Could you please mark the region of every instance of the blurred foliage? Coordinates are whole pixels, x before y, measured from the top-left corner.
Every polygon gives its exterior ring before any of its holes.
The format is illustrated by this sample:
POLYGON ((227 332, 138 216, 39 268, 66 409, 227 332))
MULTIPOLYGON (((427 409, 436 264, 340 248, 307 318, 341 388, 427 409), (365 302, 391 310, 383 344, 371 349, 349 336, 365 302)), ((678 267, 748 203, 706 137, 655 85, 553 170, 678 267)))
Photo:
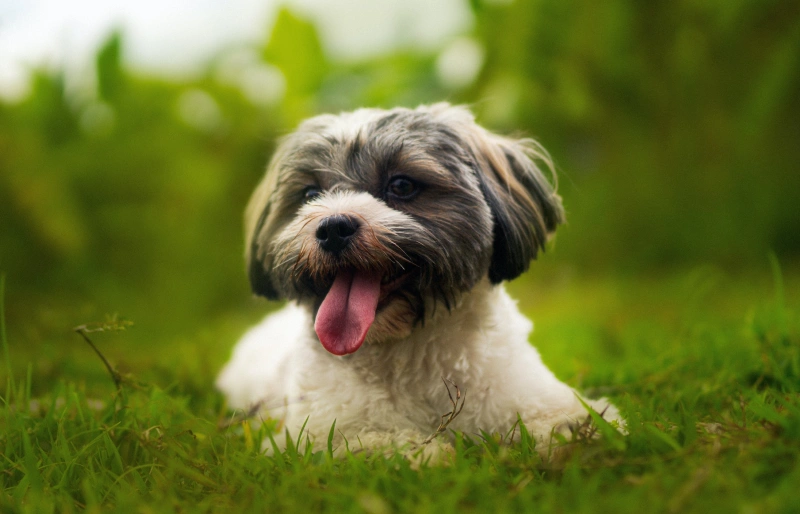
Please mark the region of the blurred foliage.
POLYGON ((487 66, 469 96, 487 101, 478 110, 488 119, 505 110, 504 128, 523 128, 538 137, 553 153, 567 178, 561 181, 574 234, 559 239, 567 256, 586 266, 598 261, 611 265, 648 267, 706 261, 743 265, 763 258, 769 247, 782 254, 797 254, 800 248, 800 178, 795 164, 800 156, 798 112, 800 108, 800 4, 793 2, 712 1, 650 2, 612 2, 540 1, 519 2, 508 8, 479 10, 477 36, 487 47, 487 66))
POLYGON ((800 43, 800 3, 789 0, 681 1, 661 2, 542 0, 509 3, 472 0, 475 23, 469 38, 484 50, 482 66, 471 84, 455 88, 442 79, 438 53, 407 50, 357 63, 330 60, 313 24, 284 8, 260 47, 235 49, 219 54, 200 77, 179 81, 144 75, 124 67, 125 34, 113 33, 97 53, 94 85, 76 86, 59 71, 36 70, 30 95, 19 103, 0 104, 0 269, 8 275, 8 318, 38 325, 71 326, 114 310, 168 333, 180 333, 208 316, 247 305, 248 290, 242 269, 241 213, 278 137, 312 114, 370 106, 414 105, 442 100, 471 104, 483 124, 497 131, 530 135, 539 139, 555 158, 570 222, 558 237, 557 261, 587 271, 644 270, 709 263, 732 268, 762 265, 769 250, 788 261, 800 255, 800 43))

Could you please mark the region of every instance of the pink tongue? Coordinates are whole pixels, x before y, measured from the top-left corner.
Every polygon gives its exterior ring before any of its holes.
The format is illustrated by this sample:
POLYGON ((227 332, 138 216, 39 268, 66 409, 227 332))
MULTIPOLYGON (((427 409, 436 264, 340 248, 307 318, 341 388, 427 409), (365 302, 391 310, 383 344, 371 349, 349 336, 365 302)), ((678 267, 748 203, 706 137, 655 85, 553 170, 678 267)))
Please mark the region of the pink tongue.
POLYGON ((331 288, 319 308, 315 322, 315 330, 324 348, 334 355, 343 355, 355 352, 361 346, 374 319, 380 294, 380 276, 361 272, 339 271, 331 288))

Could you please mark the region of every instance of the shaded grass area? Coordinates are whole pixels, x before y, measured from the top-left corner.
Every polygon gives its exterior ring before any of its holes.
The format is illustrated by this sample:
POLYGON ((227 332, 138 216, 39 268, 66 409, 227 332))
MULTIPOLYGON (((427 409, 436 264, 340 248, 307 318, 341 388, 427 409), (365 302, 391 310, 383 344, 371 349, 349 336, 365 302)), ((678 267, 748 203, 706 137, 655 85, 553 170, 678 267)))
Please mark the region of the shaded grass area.
POLYGON ((500 435, 456 435, 456 457, 450 466, 415 469, 400 456, 373 456, 357 453, 335 460, 324 440, 312 445, 302 438, 280 455, 264 455, 259 448, 270 427, 243 420, 221 430, 218 425, 230 419, 210 379, 242 325, 241 317, 218 320, 210 334, 183 342, 155 341, 146 346, 130 332, 89 334, 113 365, 125 354, 130 370, 118 392, 103 366, 75 333, 65 337, 63 354, 51 348, 41 359, 70 359, 56 368, 62 372, 41 375, 34 348, 3 339, 6 361, 0 424, 0 510, 14 512, 62 512, 96 510, 156 512, 275 511, 395 512, 499 512, 529 510, 545 512, 734 512, 791 512, 800 497, 800 320, 798 316, 800 273, 793 267, 782 276, 776 263, 770 273, 732 276, 712 268, 647 277, 578 278, 565 269, 541 269, 510 285, 511 292, 538 323, 532 339, 557 374, 574 386, 613 398, 627 418, 629 435, 588 442, 576 439, 572 456, 563 463, 541 462, 528 440, 500 445, 500 435), (162 363, 156 372, 146 368, 158 360, 162 363))

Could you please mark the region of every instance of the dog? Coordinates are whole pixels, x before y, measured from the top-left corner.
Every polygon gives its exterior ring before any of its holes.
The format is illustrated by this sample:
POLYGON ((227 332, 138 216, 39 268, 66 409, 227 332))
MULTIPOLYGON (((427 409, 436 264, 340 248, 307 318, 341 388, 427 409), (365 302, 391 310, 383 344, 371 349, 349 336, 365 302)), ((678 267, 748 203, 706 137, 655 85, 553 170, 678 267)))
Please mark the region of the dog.
POLYGON ((246 261, 253 293, 272 300, 287 299, 291 302, 246 333, 216 381, 230 407, 249 410, 281 420, 290 434, 324 442, 331 433, 334 445, 373 451, 399 450, 433 458, 453 452, 447 437, 432 438, 445 427, 471 436, 482 432, 508 434, 521 419, 543 455, 550 451, 556 433, 568 434, 587 419, 587 405, 620 427, 623 423, 617 409, 605 399, 588 401, 552 374, 528 339, 533 326, 506 292, 502 281, 514 279, 526 270, 564 219, 563 204, 539 166, 554 170, 548 155, 536 142, 502 137, 480 127, 467 108, 442 103, 410 109, 365 109, 311 118, 282 140, 245 212, 246 261))

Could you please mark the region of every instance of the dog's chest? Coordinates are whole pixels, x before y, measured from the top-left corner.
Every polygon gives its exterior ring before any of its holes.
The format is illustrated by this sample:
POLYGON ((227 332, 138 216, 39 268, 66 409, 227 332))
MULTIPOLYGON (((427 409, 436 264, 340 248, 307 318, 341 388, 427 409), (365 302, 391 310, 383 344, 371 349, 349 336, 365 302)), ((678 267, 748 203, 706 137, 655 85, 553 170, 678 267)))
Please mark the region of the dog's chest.
POLYGON ((500 405, 512 399, 499 391, 513 362, 510 349, 511 341, 519 340, 524 348, 530 324, 500 288, 488 288, 472 292, 457 309, 435 320, 405 339, 385 344, 365 345, 356 353, 343 357, 331 356, 314 339, 310 329, 299 355, 295 356, 295 396, 310 400, 296 404, 291 417, 301 425, 308 416, 319 417, 329 430, 331 420, 336 419, 338 428, 348 424, 354 428, 391 430, 402 427, 431 433, 439 424, 442 416, 453 410, 453 400, 465 407, 449 428, 475 433, 478 428, 494 427, 499 416, 504 424, 510 419, 512 424, 518 405, 500 405))
POLYGON ((479 366, 472 365, 471 359, 482 357, 474 354, 470 344, 455 345, 434 344, 430 341, 422 341, 418 348, 412 341, 403 341, 408 344, 403 348, 397 345, 390 350, 363 348, 362 354, 339 362, 348 369, 341 371, 348 376, 347 382, 361 392, 351 397, 353 402, 348 410, 359 412, 373 420, 384 418, 394 420, 390 423, 406 421, 418 429, 426 432, 436 429, 443 415, 453 410, 453 402, 460 406, 467 392, 475 394, 475 402, 467 402, 461 416, 463 422, 480 417, 482 393, 475 372, 479 370, 479 366))

